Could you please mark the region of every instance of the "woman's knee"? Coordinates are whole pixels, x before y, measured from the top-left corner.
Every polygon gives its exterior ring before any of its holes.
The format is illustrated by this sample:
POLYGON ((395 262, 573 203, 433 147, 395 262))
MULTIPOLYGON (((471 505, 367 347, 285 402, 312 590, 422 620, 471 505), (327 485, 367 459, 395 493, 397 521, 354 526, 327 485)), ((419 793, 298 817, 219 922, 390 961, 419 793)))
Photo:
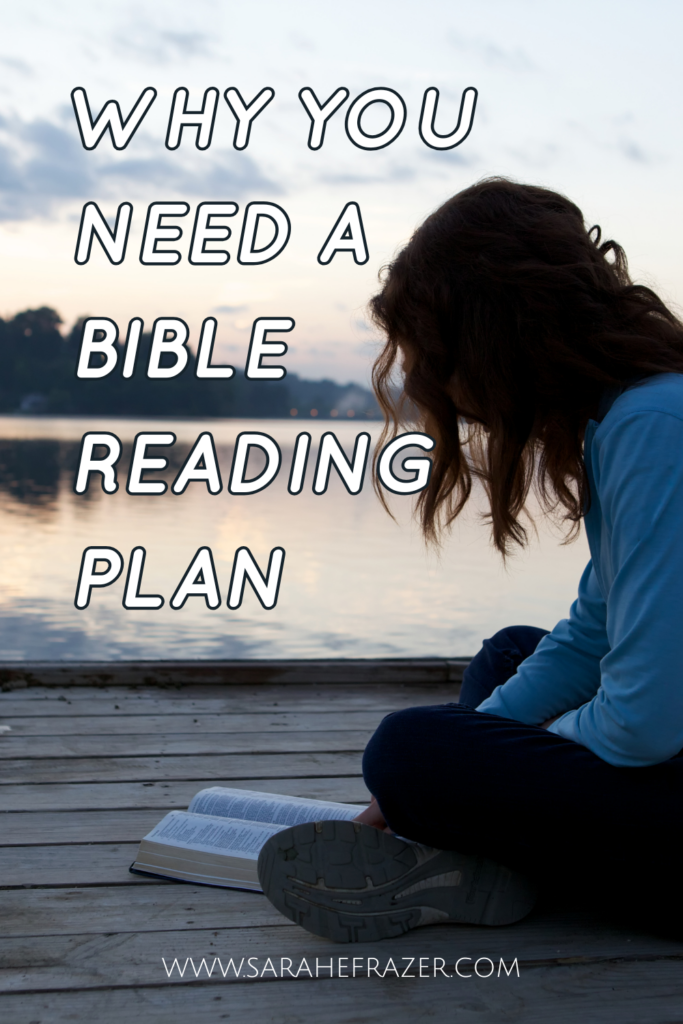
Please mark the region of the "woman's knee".
POLYGON ((483 646, 512 656, 515 660, 520 662, 533 653, 541 639, 549 632, 545 628, 523 625, 514 625, 505 627, 497 632, 490 638, 483 641, 483 646))
POLYGON ((481 649, 464 671, 460 702, 475 708, 484 700, 489 697, 495 688, 508 680, 517 670, 522 661, 533 653, 541 639, 547 634, 547 630, 537 627, 521 625, 505 627, 483 642, 481 649))
POLYGON ((364 752, 362 765, 363 777, 368 790, 378 801, 381 808, 385 808, 391 801, 392 795, 403 788, 403 778, 406 761, 409 757, 409 749, 414 731, 414 725, 422 708, 409 708, 386 716, 381 722, 368 743, 364 752))
POLYGON ((370 792, 381 802, 381 794, 388 789, 392 791, 407 786, 412 787, 423 773, 421 769, 430 763, 430 751, 439 725, 446 716, 454 720, 453 729, 458 719, 458 705, 411 707, 385 716, 368 743, 363 758, 363 777, 370 792))

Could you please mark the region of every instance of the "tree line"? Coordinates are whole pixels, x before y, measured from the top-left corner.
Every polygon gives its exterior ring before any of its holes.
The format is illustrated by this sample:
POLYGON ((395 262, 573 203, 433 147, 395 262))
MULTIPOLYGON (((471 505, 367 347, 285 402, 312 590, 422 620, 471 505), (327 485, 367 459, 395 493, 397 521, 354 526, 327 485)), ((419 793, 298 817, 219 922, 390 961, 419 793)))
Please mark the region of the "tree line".
POLYGON ((273 417, 378 418, 379 410, 371 391, 356 384, 341 385, 331 380, 309 381, 291 372, 281 381, 249 381, 238 368, 229 380, 198 379, 195 375, 196 354, 190 350, 187 367, 177 377, 163 380, 148 379, 145 374, 151 338, 149 334, 142 335, 136 370, 131 379, 124 379, 119 369, 105 377, 93 380, 78 379, 75 374, 79 354, 83 320, 78 321, 65 336, 60 331, 62 320, 54 308, 42 307, 21 312, 6 320, 0 319, 0 413, 97 416, 220 417, 269 418, 273 417))

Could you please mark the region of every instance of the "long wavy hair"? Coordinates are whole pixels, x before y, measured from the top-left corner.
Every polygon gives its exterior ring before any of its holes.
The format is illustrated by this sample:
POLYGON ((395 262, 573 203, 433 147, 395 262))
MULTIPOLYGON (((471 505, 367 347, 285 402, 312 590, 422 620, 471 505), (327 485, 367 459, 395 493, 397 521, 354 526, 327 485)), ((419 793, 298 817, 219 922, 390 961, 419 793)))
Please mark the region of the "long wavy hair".
POLYGON ((373 385, 386 419, 380 446, 416 415, 421 428, 435 439, 429 484, 419 495, 417 510, 426 539, 436 541, 469 501, 473 479, 480 479, 488 496, 493 543, 504 556, 513 544, 525 544, 527 533, 522 522, 532 486, 544 511, 570 523, 569 538, 575 534, 591 499, 583 457, 583 438, 588 419, 596 417, 603 393, 661 372, 683 372, 683 324, 651 289, 631 282, 623 249, 614 240, 601 241, 600 227, 586 228, 581 210, 567 198, 553 191, 497 177, 485 179, 453 196, 426 220, 383 273, 382 289, 370 302, 371 317, 387 338, 373 369, 373 385), (402 389, 396 390, 396 372, 402 365, 402 389))

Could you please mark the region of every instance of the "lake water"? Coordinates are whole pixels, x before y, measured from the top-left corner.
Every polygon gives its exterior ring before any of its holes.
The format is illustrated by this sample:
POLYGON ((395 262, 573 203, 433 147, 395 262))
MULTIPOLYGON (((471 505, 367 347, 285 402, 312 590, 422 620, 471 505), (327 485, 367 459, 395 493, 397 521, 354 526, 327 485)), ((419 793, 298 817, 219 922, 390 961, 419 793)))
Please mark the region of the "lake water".
MULTIPOLYGON (((326 495, 313 495, 311 463, 301 495, 287 493, 287 477, 297 430, 309 429, 315 456, 319 436, 333 424, 313 421, 151 421, 0 417, 0 659, 71 660, 316 657, 466 656, 476 652, 483 637, 510 623, 527 623, 550 627, 567 613, 588 555, 584 537, 565 547, 557 533, 542 525, 528 550, 503 567, 475 511, 458 524, 439 555, 427 551, 411 518, 412 498, 391 496, 396 523, 384 512, 367 478, 361 494, 350 496, 334 473, 326 495), (183 495, 130 496, 121 475, 118 493, 105 495, 96 474, 87 495, 77 496, 72 489, 81 437, 88 430, 114 431, 124 443, 124 468, 136 432, 172 430, 177 436, 167 477, 171 480, 201 430, 213 432, 224 482, 228 479, 234 439, 241 430, 260 431, 275 437, 284 453, 279 477, 263 492, 247 496, 209 495, 204 483, 192 483, 183 495), (116 547, 128 559, 132 547, 143 546, 147 553, 142 592, 164 595, 166 605, 159 611, 127 611, 122 606, 125 572, 113 586, 94 591, 89 608, 79 611, 73 605, 82 551, 90 545, 116 547), (265 611, 247 583, 243 605, 233 612, 224 605, 236 548, 247 545, 264 570, 272 547, 283 546, 286 557, 277 607, 265 611), (169 600, 199 546, 211 547, 223 598, 222 608, 209 610, 202 598, 190 598, 181 611, 169 608, 169 600)), ((335 422, 334 431, 349 453, 360 424, 335 422)), ((379 424, 363 425, 376 438, 379 424)))

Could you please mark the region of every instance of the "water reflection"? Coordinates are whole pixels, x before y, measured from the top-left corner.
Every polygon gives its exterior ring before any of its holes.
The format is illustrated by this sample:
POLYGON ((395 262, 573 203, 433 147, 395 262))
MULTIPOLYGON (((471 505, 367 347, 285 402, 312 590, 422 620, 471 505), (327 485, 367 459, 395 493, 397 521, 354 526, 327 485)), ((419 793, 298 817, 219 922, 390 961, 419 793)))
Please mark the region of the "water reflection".
MULTIPOLYGON (((45 507, 55 503, 58 495, 64 462, 69 460, 71 445, 48 440, 14 440, 0 439, 0 490, 19 503, 39 507, 45 507)), ((77 457, 77 449, 73 456, 77 457)))
MULTIPOLYGON (((513 621, 550 626, 566 612, 587 555, 584 541, 564 548, 544 530, 530 551, 504 571, 475 515, 459 524, 440 556, 426 552, 410 517, 410 499, 391 498, 398 522, 386 516, 367 481, 361 494, 351 497, 333 473, 327 494, 312 494, 313 456, 301 495, 287 493, 287 480, 297 426, 289 421, 160 422, 0 417, 0 657, 4 659, 58 659, 379 656, 459 656, 475 652, 482 637, 513 621), (283 452, 282 470, 272 485, 254 496, 210 495, 204 483, 191 483, 183 495, 133 496, 125 493, 126 473, 136 432, 170 430, 178 435, 176 445, 149 452, 169 459, 167 470, 151 476, 172 481, 201 431, 213 432, 224 485, 228 479, 235 439, 240 430, 261 431, 276 438, 283 452), (148 551, 142 592, 163 594, 167 602, 159 612, 123 610, 123 579, 94 595, 88 610, 76 611, 73 602, 82 551, 88 545, 115 546, 127 560, 133 547, 141 544, 148 551), (245 544, 265 569, 271 548, 282 545, 288 554, 277 608, 265 612, 248 586, 242 608, 228 611, 225 601, 235 550, 245 544), (106 495, 96 474, 86 495, 75 495, 73 485, 82 435, 88 430, 114 431, 123 441, 118 493, 106 495), (181 612, 170 609, 168 601, 198 547, 211 547, 223 597, 223 607, 211 612, 200 598, 190 598, 181 612)), ((350 453, 359 427, 350 423, 334 427, 341 443, 350 453)), ((307 426, 313 436, 313 455, 326 424, 307 426)), ((256 452, 249 474, 260 469, 256 452)))
MULTIPOLYGON (((56 501, 62 488, 71 489, 78 464, 80 448, 80 442, 30 439, 12 439, 0 438, 0 493, 25 505, 56 510, 56 501)), ((178 443, 171 447, 149 448, 149 456, 164 456, 169 463, 165 471, 156 471, 154 479, 166 479, 169 486, 192 449, 189 444, 178 443)), ((133 445, 125 443, 117 467, 119 477, 125 486, 125 479, 128 473, 133 445)), ((94 473, 91 478, 91 486, 84 497, 94 498, 99 490, 100 475, 94 473)), ((102 457, 104 450, 95 449, 95 457, 102 457)), ((231 459, 231 450, 224 451, 224 459, 231 459)))

